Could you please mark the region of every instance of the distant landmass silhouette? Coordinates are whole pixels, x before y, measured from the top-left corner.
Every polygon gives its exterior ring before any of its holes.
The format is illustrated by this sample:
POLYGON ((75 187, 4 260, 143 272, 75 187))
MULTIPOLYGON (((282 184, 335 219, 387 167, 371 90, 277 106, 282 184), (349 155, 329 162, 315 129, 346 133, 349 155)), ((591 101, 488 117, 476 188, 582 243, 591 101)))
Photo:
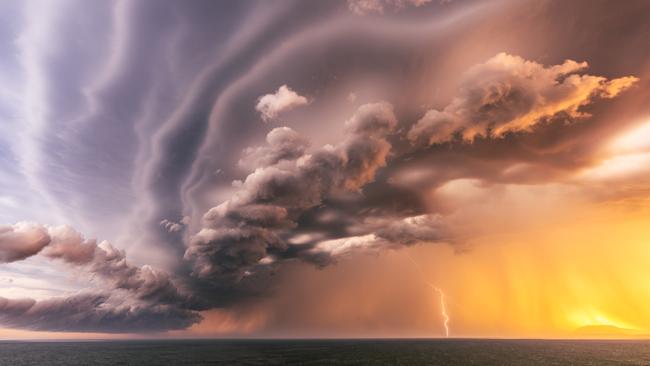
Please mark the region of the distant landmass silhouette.
POLYGON ((623 337, 628 338, 650 338, 650 336, 647 332, 634 329, 623 328, 612 325, 588 325, 576 329, 575 333, 580 336, 593 337, 606 337, 619 338, 623 337))

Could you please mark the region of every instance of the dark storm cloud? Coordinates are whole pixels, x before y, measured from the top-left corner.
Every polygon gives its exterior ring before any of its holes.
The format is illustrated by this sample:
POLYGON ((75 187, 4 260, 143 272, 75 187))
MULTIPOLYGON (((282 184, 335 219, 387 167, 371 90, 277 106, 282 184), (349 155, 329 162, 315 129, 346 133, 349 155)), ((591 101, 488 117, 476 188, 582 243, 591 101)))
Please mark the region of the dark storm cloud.
MULTIPOLYGON (((305 211, 321 204, 326 197, 341 192, 357 190, 374 179, 377 169, 385 165, 391 147, 385 137, 395 130, 397 121, 390 104, 386 103, 365 104, 346 122, 347 136, 342 142, 334 146, 327 146, 309 153, 303 153, 303 145, 293 146, 293 153, 284 155, 293 157, 272 165, 265 164, 259 167, 242 182, 236 182, 238 189, 231 199, 213 208, 205 215, 204 220, 207 226, 191 238, 185 257, 193 262, 196 275, 203 278, 227 276, 239 277, 269 254, 282 253, 288 249, 289 244, 284 237, 289 229, 295 226, 294 220, 305 211)), ((267 139, 272 142, 278 130, 272 130, 267 139)))
POLYGON ((44 300, 22 299, 8 299, 0 297, 0 323, 9 327, 34 330, 73 332, 114 332, 118 333, 166 331, 173 329, 184 329, 200 321, 201 317, 197 313, 165 304, 127 304, 120 302, 110 303, 114 300, 107 294, 80 294, 67 297, 55 298, 44 300))
MULTIPOLYGON (((321 267, 332 264, 341 256, 362 252, 380 252, 420 243, 459 241, 445 208, 424 196, 452 179, 473 178, 486 182, 547 182, 593 164, 595 149, 616 123, 623 112, 605 114, 623 90, 642 81, 626 76, 640 73, 643 48, 650 30, 637 29, 647 4, 631 1, 620 5, 620 13, 610 15, 604 2, 546 2, 530 9, 531 3, 454 1, 449 10, 435 1, 371 1, 250 3, 246 2, 127 2, 97 7, 84 22, 66 22, 63 16, 54 27, 69 39, 40 60, 51 100, 47 104, 49 128, 35 134, 34 162, 36 180, 61 206, 115 236, 115 222, 133 222, 129 239, 117 243, 139 261, 127 261, 126 252, 110 244, 87 239, 71 227, 27 224, 0 227, 0 263, 16 262, 37 255, 86 271, 112 293, 86 294, 40 301, 0 299, 0 323, 13 327, 42 330, 127 332, 186 328, 200 320, 196 311, 239 304, 267 293, 273 284, 272 272, 287 262, 301 260, 321 267), (523 32, 535 32, 536 23, 551 35, 539 49, 520 47, 522 58, 509 41, 513 23, 523 32), (389 101, 366 104, 353 113, 341 135, 325 134, 340 127, 331 115, 356 108, 356 102, 389 101), (605 24, 615 30, 623 23, 628 32, 606 31, 602 43, 580 38, 605 24), (173 263, 160 269, 131 263, 155 261, 158 250, 169 253, 173 263), (437 74, 460 80, 454 87, 425 78, 430 64, 437 74), (555 24, 568 12, 576 15, 575 24, 555 24), (369 79, 373 95, 354 90, 369 79), (78 34, 96 41, 77 48, 78 34), (358 94, 340 104, 335 95, 358 94), (369 17, 349 13, 362 6, 369 17), (144 248, 133 245, 130 238, 144 243, 144 248), (622 57, 626 50, 637 57, 622 57)), ((637 108, 644 103, 645 94, 635 94, 637 108)), ((80 15, 87 5, 75 9, 80 15)))
MULTIPOLYGON (((79 72, 94 61, 83 57, 75 59, 80 65, 53 62, 69 47, 65 43, 53 50, 48 60, 36 60, 44 70, 34 70, 49 78, 62 76, 67 81, 69 73, 50 69, 50 65, 62 65, 76 71, 79 79, 90 73, 90 82, 67 83, 51 79, 46 86, 71 86, 71 96, 48 108, 51 119, 62 124, 40 136, 45 143, 33 149, 56 152, 50 165, 56 168, 56 174, 43 169, 35 180, 48 182, 47 189, 73 215, 81 211, 91 212, 84 220, 105 220, 105 210, 128 207, 129 194, 115 189, 129 186, 129 172, 135 169, 135 187, 153 193, 153 208, 146 201, 138 212, 153 212, 149 221, 156 226, 168 217, 178 217, 180 209, 176 200, 178 185, 202 137, 213 101, 221 90, 240 74, 244 73, 269 49, 315 17, 323 15, 315 6, 292 6, 292 2, 276 3, 271 10, 264 4, 196 2, 189 7, 177 2, 127 3, 119 2, 111 9, 95 9, 101 18, 90 32, 93 23, 70 23, 71 32, 92 37, 95 31, 110 38, 109 58, 86 48, 92 43, 84 43, 80 49, 108 62, 95 73, 79 72), (173 102, 185 86, 194 100, 178 106, 173 102), (72 196, 86 191, 92 186, 92 202, 72 196), (133 164, 134 145, 139 138, 141 143, 135 168, 133 164), (252 28, 238 32, 233 28, 241 24, 255 24, 252 28), (167 121, 155 136, 151 139, 151 131, 158 129, 160 120, 167 121), (85 205, 69 207, 69 203, 80 203, 85 205), (314 16, 307 18, 305 11, 311 11, 314 16), (191 79, 198 81, 191 85, 185 85, 191 79), (67 105, 84 106, 78 110, 67 105), (82 209, 95 205, 90 211, 82 209), (68 143, 72 140, 85 143, 68 143), (153 166, 141 162, 152 162, 153 166)), ((65 239, 49 241, 50 247, 42 254, 87 269, 115 288, 131 292, 139 300, 160 303, 180 301, 167 273, 145 266, 129 265, 123 252, 106 243, 97 245, 69 236, 65 239)), ((20 235, 5 238, 2 247, 3 261, 15 261, 38 253, 47 242, 20 235)), ((61 30, 62 23, 52 27, 61 30)), ((60 92, 54 94, 63 97, 67 94, 60 92)), ((29 161, 33 166, 41 161, 29 161)), ((160 244, 165 240, 153 240, 160 244)))
MULTIPOLYGON (((272 157, 270 162, 258 161, 257 169, 242 182, 234 182, 237 189, 230 199, 209 211, 203 218, 208 226, 192 237, 185 258, 194 261, 194 272, 201 277, 229 275, 239 278, 268 255, 285 258, 291 244, 287 228, 298 232, 296 221, 304 213, 323 204, 327 198, 358 190, 374 180, 378 168, 386 165, 391 146, 387 139, 395 130, 397 120, 389 103, 363 105, 346 124, 350 134, 343 143, 304 154, 304 144, 289 144, 277 143, 286 161, 274 158, 273 136, 281 132, 292 137, 287 141, 294 141, 298 138, 293 130, 272 130, 267 137, 270 146, 246 151, 265 151, 260 155, 272 157), (243 207, 248 207, 246 216, 238 212, 243 207)), ((609 80, 603 77, 575 74, 588 65, 571 61, 550 67, 502 53, 468 70, 460 93, 443 112, 429 111, 403 136, 396 135, 397 140, 407 138, 413 143, 426 145, 451 141, 457 135, 470 142, 478 136, 485 138, 499 138, 507 133, 529 131, 537 124, 545 122, 559 114, 567 121, 589 116, 579 108, 589 105, 597 98, 613 98, 638 80, 632 77, 609 80)), ((424 215, 399 218, 392 212, 384 212, 382 216, 371 213, 346 222, 339 217, 340 231, 352 236, 335 239, 316 235, 318 242, 300 258, 322 264, 332 260, 326 257, 348 253, 357 249, 386 247, 436 241, 454 241, 440 216, 424 215)), ((305 230, 304 236, 316 230, 320 221, 328 221, 324 211, 320 218, 316 217, 313 228, 305 230)), ((334 210, 334 216, 341 213, 334 210)))
MULTIPOLYGON (((261 2, 245 3, 248 10, 239 21, 248 26, 225 42, 226 46, 195 78, 182 99, 165 119, 163 124, 151 141, 151 153, 139 168, 142 172, 140 183, 151 197, 146 210, 152 213, 148 219, 151 226, 156 226, 164 217, 184 215, 180 194, 182 184, 194 161, 203 141, 206 137, 214 105, 222 96, 224 92, 246 74, 269 52, 285 41, 291 34, 298 33, 310 23, 330 14, 335 4, 288 1, 280 1, 272 5, 261 2)), ((214 6, 203 5, 215 11, 215 17, 222 17, 230 11, 220 8, 219 4, 206 2, 214 6)), ((237 130, 231 137, 231 141, 239 141, 242 127, 242 120, 234 121, 237 130)), ((205 25, 209 30, 214 20, 207 17, 205 25)), ((207 173, 212 177, 216 168, 207 173)), ((252 113, 256 111, 249 106, 252 113)))
MULTIPOLYGON (((194 227, 198 227, 201 214, 214 205, 210 202, 215 186, 226 187, 233 180, 241 177, 242 171, 236 167, 240 155, 232 153, 257 143, 268 133, 268 126, 262 123, 254 108, 260 96, 283 85, 288 85, 313 101, 308 107, 299 108, 291 113, 292 117, 302 116, 302 112, 317 104, 323 94, 339 92, 347 96, 350 90, 345 90, 345 81, 382 76, 393 89, 386 89, 385 95, 363 101, 370 102, 384 99, 392 101, 400 96, 406 96, 412 84, 401 72, 402 65, 411 63, 414 50, 438 38, 434 30, 444 30, 447 21, 442 16, 436 19, 441 22, 423 23, 412 29, 407 26, 411 22, 390 20, 362 19, 349 13, 345 7, 345 3, 337 3, 317 3, 326 9, 302 9, 310 16, 314 16, 311 22, 285 39, 281 46, 270 48, 264 57, 256 60, 250 72, 234 76, 214 101, 207 132, 189 173, 181 187, 185 213, 192 216, 194 227), (385 31, 385 27, 396 30, 395 34, 385 31), (319 12, 320 18, 311 13, 319 12)), ((343 120, 348 116, 343 116, 338 120, 327 121, 327 117, 303 118, 300 125, 287 125, 309 137, 300 127, 311 128, 317 123, 327 130, 336 128, 325 127, 343 120)))
MULTIPOLYGON (((530 112, 535 104, 526 102, 521 113, 517 107, 523 92, 500 93, 512 83, 512 72, 497 72, 486 86, 478 82, 465 86, 463 98, 453 100, 459 111, 488 111, 487 117, 496 118, 498 125, 485 118, 467 118, 459 128, 431 131, 419 128, 424 122, 421 118, 412 129, 397 129, 398 121, 391 104, 384 102, 361 105, 345 124, 346 134, 340 143, 310 150, 306 139, 287 127, 270 130, 266 146, 244 150, 245 158, 256 169, 242 181, 233 182, 235 190, 230 199, 209 210, 203 217, 204 227, 189 238, 185 259, 191 263, 196 282, 188 286, 193 292, 190 296, 179 291, 168 273, 148 266, 133 266, 128 263, 124 253, 106 242, 98 244, 68 227, 46 227, 33 224, 22 224, 2 228, 2 257, 4 261, 17 261, 42 252, 44 256, 84 268, 103 279, 112 289, 127 292, 126 302, 137 304, 127 309, 106 305, 108 298, 83 296, 41 302, 4 300, 4 317, 10 326, 30 327, 33 321, 29 314, 59 314, 61 308, 76 309, 72 314, 63 313, 54 324, 45 323, 44 328, 62 329, 68 318, 83 318, 88 330, 103 324, 87 314, 93 306, 102 319, 110 319, 109 331, 122 331, 124 314, 129 314, 133 322, 152 320, 168 311, 170 324, 157 325, 158 329, 187 326, 199 320, 195 311, 233 302, 228 296, 246 296, 254 293, 237 287, 248 277, 263 273, 287 260, 299 259, 321 266, 329 265, 342 255, 358 252, 377 252, 425 242, 454 242, 455 238, 443 216, 433 213, 405 216, 402 211, 369 211, 353 220, 338 220, 342 236, 332 237, 330 232, 314 236, 319 225, 328 223, 328 202, 337 202, 340 209, 363 200, 363 188, 375 181, 379 170, 405 154, 414 154, 412 149, 396 155, 389 140, 415 140, 413 131, 424 134, 429 144, 434 133, 436 143, 450 141, 455 135, 478 126, 477 134, 484 138, 500 136, 489 132, 500 126, 513 126, 514 131, 525 130, 563 111, 570 117, 584 117, 577 108, 592 103, 592 96, 613 97, 636 81, 632 78, 609 80, 598 77, 580 77, 572 83, 572 87, 585 78, 593 78, 586 91, 562 93, 552 102, 566 109, 537 107, 549 112, 545 114, 530 112), (310 227, 298 227, 307 222, 300 217, 318 209, 310 227), (487 96, 480 94, 475 90, 487 90, 487 96), (522 114, 526 124, 521 128, 522 114)), ((500 63, 524 65, 538 71, 565 69, 573 70, 580 65, 571 61, 545 70, 543 66, 503 54, 494 59, 500 63)), ((531 78, 549 88, 557 84, 560 75, 566 80, 570 77, 561 72, 548 81, 541 77, 531 78)), ((529 89, 525 102, 537 99, 529 89)), ((474 74, 487 62, 470 70, 469 76, 474 74)), ((415 153, 435 154, 435 150, 426 149, 415 153)), ((78 329, 79 325, 73 322, 68 329, 78 329)), ((335 217, 337 204, 332 204, 335 217)))

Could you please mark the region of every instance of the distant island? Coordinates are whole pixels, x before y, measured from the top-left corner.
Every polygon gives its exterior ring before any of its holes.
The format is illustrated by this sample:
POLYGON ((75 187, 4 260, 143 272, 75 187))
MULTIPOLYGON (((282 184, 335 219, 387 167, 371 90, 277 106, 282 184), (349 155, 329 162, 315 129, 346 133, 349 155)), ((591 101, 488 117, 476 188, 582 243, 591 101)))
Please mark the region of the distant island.
POLYGON ((611 325, 588 325, 576 329, 575 335, 581 338, 634 338, 645 339, 650 338, 650 334, 644 331, 619 327, 611 325))

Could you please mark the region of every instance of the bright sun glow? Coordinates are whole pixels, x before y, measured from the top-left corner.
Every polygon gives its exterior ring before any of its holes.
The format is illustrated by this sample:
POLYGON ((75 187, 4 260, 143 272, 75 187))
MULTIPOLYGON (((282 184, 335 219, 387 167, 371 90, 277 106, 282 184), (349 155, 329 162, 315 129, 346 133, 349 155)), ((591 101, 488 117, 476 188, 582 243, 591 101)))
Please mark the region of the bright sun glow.
POLYGON ((629 131, 624 133, 613 141, 612 145, 611 145, 615 152, 621 153, 646 151, 650 149, 650 122, 645 122, 629 131))

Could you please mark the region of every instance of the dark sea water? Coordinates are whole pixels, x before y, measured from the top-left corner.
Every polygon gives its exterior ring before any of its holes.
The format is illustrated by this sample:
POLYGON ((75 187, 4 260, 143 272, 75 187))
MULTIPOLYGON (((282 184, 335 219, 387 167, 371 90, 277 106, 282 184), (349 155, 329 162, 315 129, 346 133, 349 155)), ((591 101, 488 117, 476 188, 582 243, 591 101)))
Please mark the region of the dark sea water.
POLYGON ((650 365, 650 341, 551 341, 529 340, 201 340, 163 341, 44 342, 0 342, 0 366, 44 365, 266 365, 508 365, 650 365))

